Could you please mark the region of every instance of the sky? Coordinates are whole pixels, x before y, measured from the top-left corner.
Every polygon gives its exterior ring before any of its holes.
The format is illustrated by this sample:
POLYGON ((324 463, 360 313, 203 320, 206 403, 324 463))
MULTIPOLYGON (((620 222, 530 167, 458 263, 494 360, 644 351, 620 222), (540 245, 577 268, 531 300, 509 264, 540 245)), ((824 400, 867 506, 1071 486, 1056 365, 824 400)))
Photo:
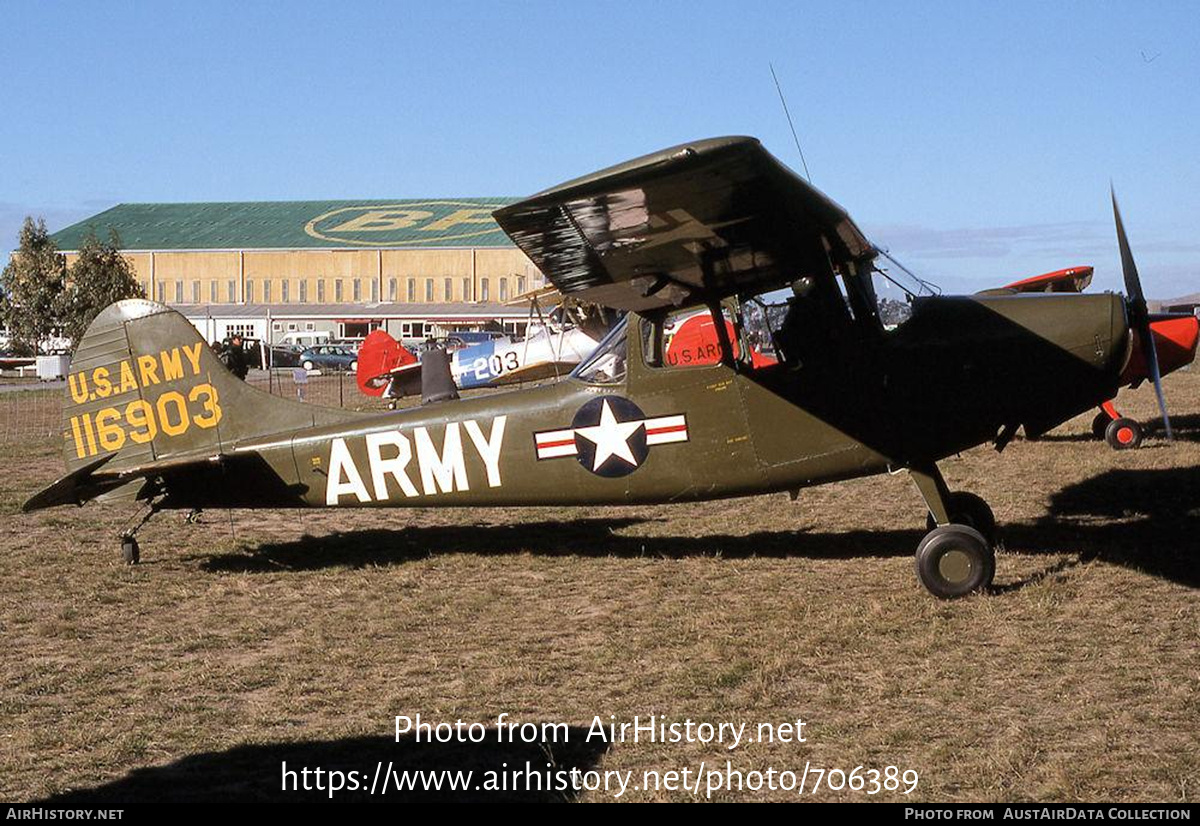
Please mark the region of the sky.
POLYGON ((773 63, 815 185, 846 208, 872 241, 948 292, 969 291, 1068 266, 1095 265, 1094 289, 1120 289, 1121 277, 1108 190, 1114 185, 1148 296, 1162 298, 1200 291, 1200 2, 1180 2, 753 2, 546 2, 213 2, 43 2, 3 0, 0 13, 0 250, 7 257, 25 215, 44 216, 52 232, 119 202, 522 196, 623 160, 690 140, 728 134, 751 134, 796 171, 803 168, 770 72, 773 63))

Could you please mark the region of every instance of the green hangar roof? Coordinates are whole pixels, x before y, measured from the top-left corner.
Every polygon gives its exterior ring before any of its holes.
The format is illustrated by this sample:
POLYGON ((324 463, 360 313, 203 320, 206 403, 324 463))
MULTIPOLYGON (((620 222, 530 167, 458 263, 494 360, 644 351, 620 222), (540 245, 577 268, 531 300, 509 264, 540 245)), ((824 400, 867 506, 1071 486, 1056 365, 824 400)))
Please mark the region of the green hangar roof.
POLYGON ((493 210, 513 202, 512 198, 462 198, 275 202, 175 203, 120 204, 53 234, 59 250, 78 250, 90 229, 103 239, 114 229, 124 250, 218 250, 328 248, 400 248, 423 249, 446 248, 505 248, 515 246, 490 216, 493 210))

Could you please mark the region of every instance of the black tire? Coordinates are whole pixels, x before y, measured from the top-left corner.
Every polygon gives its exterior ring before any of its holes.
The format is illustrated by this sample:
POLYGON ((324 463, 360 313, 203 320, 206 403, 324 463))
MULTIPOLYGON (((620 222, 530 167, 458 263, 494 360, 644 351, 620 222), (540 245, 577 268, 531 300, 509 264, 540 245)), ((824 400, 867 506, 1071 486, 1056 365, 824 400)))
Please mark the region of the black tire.
POLYGON ((1105 440, 1113 450, 1121 450, 1136 449, 1142 443, 1143 435, 1141 426, 1134 420, 1123 417, 1112 421, 1108 425, 1105 432, 1105 440))
POLYGON ((1104 440, 1106 437, 1106 433, 1109 423, 1113 421, 1105 411, 1100 411, 1094 418, 1092 424, 1092 432, 1097 440, 1104 440))
POLYGON ((140 560, 140 549, 137 541, 135 537, 122 537, 121 545, 122 557, 126 564, 132 565, 137 564, 140 560))
POLYGON ((952 524, 935 528, 923 538, 916 551, 915 566, 919 581, 933 595, 942 599, 956 599, 987 588, 992 584, 995 568, 994 551, 983 535, 974 529, 963 525, 952 524))
MULTIPOLYGON (((990 506, 981 497, 969 492, 961 491, 950 494, 947 504, 951 524, 962 525, 974 528, 990 543, 994 543, 996 538, 996 521, 990 506)), ((938 526, 932 514, 927 514, 927 530, 933 530, 938 526)))

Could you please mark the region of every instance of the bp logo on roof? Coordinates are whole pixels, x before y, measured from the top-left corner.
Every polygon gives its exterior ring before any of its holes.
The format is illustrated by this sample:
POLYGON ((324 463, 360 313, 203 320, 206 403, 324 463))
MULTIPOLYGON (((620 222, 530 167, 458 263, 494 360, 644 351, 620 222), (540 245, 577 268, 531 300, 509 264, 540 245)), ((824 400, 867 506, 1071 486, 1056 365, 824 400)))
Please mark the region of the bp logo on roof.
POLYGON ((492 212, 505 204, 456 201, 414 201, 338 207, 313 218, 305 225, 305 232, 314 238, 339 244, 351 244, 367 246, 416 246, 469 240, 501 231, 491 216, 492 212))

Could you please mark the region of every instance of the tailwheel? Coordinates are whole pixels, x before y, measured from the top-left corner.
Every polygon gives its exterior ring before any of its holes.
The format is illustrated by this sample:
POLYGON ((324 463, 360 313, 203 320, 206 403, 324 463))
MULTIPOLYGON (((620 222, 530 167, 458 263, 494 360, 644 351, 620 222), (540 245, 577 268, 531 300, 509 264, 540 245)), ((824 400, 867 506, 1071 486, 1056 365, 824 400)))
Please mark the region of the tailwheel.
POLYGON ((1096 439, 1101 440, 1105 439, 1108 426, 1113 420, 1106 412, 1100 411, 1094 418, 1092 424, 1092 432, 1096 439))
POLYGON ((921 584, 936 597, 944 599, 955 599, 986 588, 991 584, 996 566, 993 548, 980 532, 966 525, 952 524, 934 528, 923 539, 917 548, 915 560, 916 572, 921 584))
POLYGON ((1136 421, 1123 417, 1112 421, 1107 425, 1104 437, 1109 446, 1116 450, 1123 450, 1137 448, 1141 444, 1143 437, 1142 429, 1136 421))
MULTIPOLYGON (((996 540, 996 522, 993 512, 984 499, 970 492, 961 491, 952 493, 946 498, 946 506, 951 524, 971 527, 985 538, 989 544, 996 540)), ((933 515, 929 514, 927 518, 927 529, 933 531, 938 527, 933 515)))
POLYGON ((140 548, 135 534, 161 509, 161 500, 157 501, 151 500, 145 514, 136 525, 123 531, 119 535, 122 557, 125 563, 131 565, 137 564, 140 560, 140 548))
POLYGON ((131 535, 121 537, 121 550, 123 559, 127 564, 132 565, 137 564, 140 560, 140 550, 139 545, 135 537, 131 535))

